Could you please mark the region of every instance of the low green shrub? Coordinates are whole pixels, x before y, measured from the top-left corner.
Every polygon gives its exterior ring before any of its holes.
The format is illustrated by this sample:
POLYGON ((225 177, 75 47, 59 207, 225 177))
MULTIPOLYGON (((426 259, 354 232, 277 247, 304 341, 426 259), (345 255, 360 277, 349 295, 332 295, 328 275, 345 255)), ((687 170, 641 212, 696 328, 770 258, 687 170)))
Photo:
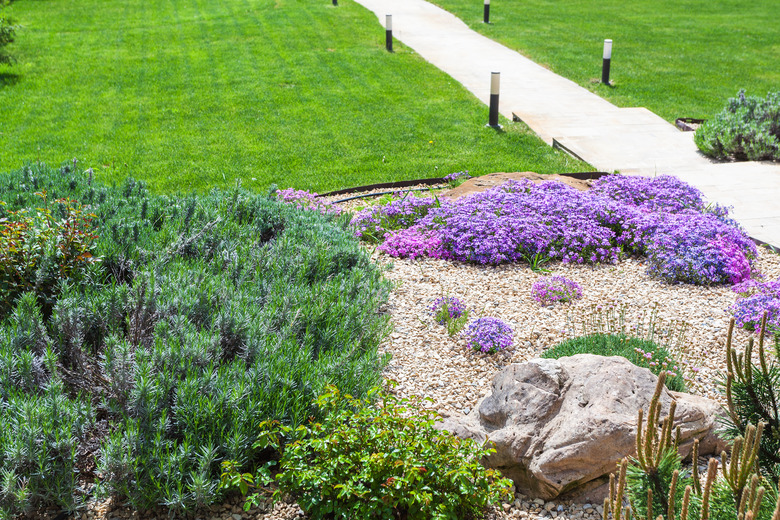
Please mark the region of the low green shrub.
MULTIPOLYGON (((279 472, 275 478, 278 485, 277 498, 287 494, 292 495, 311 518, 360 519, 403 518, 413 520, 472 518, 508 493, 511 483, 494 470, 484 469, 479 460, 493 452, 487 445, 478 445, 472 440, 463 440, 434 428, 437 413, 420 408, 421 400, 400 399, 374 388, 366 400, 359 400, 331 386, 316 400, 323 421, 313 421, 297 429, 272 425, 256 448, 282 448, 279 472), (288 442, 283 448, 279 442, 283 437, 288 442)), ((238 475, 229 461, 225 466, 228 470, 222 478, 226 486, 237 485, 247 491, 247 475, 238 475)))
POLYGON ((556 359, 585 353, 603 356, 621 356, 638 366, 650 369, 654 374, 659 375, 662 371, 667 373, 666 385, 670 390, 679 391, 685 391, 686 387, 682 372, 681 366, 665 348, 651 341, 622 334, 590 334, 569 339, 562 342, 541 353, 542 358, 556 359))
POLYGON ((741 90, 736 98, 731 98, 722 112, 702 124, 697 130, 694 136, 695 143, 703 153, 718 159, 734 158, 738 160, 780 160, 780 91, 769 92, 765 99, 754 96, 745 96, 745 91, 741 90))
POLYGON ((16 172, 0 175, 0 196, 10 213, 41 203, 35 192, 46 192, 50 200, 66 198, 88 208, 96 240, 89 247, 94 259, 76 276, 63 276, 45 307, 35 292, 23 292, 8 302, 13 310, 0 325, 0 406, 4 422, 20 416, 35 402, 41 417, 25 426, 20 421, 4 423, 0 437, 0 511, 8 514, 52 504, 71 510, 78 507, 79 488, 86 482, 98 481, 98 493, 118 495, 138 509, 161 505, 182 513, 223 499, 218 487, 220 460, 231 459, 246 467, 257 462, 251 448, 264 421, 273 420, 295 427, 320 412, 311 402, 330 383, 360 397, 380 381, 385 360, 377 354, 377 346, 387 331, 388 319, 377 311, 389 294, 389 285, 352 234, 346 218, 300 210, 273 197, 253 194, 239 188, 196 196, 151 196, 142 184, 130 180, 113 188, 94 183, 90 172, 79 172, 69 164, 58 170, 32 164, 16 172), (35 427, 41 443, 26 446, 33 463, 14 455, 18 443, 34 437, 23 429, 35 427), (99 416, 109 421, 97 437, 91 433, 99 416), (72 447, 90 464, 72 459, 72 447))

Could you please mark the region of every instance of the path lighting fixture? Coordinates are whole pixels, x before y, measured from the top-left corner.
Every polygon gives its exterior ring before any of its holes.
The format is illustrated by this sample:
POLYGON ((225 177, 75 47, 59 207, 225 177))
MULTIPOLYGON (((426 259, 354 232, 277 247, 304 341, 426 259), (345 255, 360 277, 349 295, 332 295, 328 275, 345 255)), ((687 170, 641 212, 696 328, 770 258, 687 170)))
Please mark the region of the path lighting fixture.
POLYGON ((491 75, 490 96, 489 111, 489 121, 487 126, 497 129, 501 128, 498 122, 499 110, 499 107, 500 72, 492 72, 491 75))
POLYGON ((603 55, 602 78, 602 83, 608 85, 610 84, 610 66, 612 50, 612 39, 605 39, 604 42, 603 55))

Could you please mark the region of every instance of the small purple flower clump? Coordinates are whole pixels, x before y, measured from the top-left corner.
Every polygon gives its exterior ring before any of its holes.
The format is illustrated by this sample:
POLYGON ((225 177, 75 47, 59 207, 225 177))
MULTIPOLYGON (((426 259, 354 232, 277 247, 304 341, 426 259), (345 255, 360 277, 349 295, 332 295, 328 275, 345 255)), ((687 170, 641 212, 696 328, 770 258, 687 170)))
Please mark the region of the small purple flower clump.
POLYGON ((438 323, 443 325, 447 323, 448 320, 455 320, 461 317, 465 311, 465 305, 456 297, 445 296, 435 300, 429 309, 438 323))
POLYGON ((441 232, 445 258, 482 264, 496 264, 505 262, 528 261, 535 258, 552 259, 575 263, 592 262, 615 262, 620 249, 614 242, 614 231, 600 223, 605 201, 556 182, 546 182, 537 186, 529 181, 511 181, 501 186, 465 197, 431 210, 420 224, 441 232))
POLYGON ((560 275, 555 275, 542 278, 535 282, 532 287, 532 295, 535 300, 545 306, 560 302, 568 302, 582 297, 582 290, 579 284, 560 275))
POLYGON ((371 242, 380 242, 388 232, 408 228, 414 225, 423 217, 427 215, 430 209, 439 205, 438 201, 432 197, 421 197, 407 196, 385 205, 372 206, 357 213, 350 222, 356 229, 356 236, 371 242))
POLYGON ((512 329, 500 319, 491 317, 485 317, 476 319, 469 323, 464 333, 467 339, 468 346, 474 351, 492 354, 510 347, 512 343, 513 333, 512 329))
POLYGON ((747 295, 737 300, 731 308, 738 326, 760 333, 761 322, 765 313, 767 314, 767 334, 780 334, 780 279, 773 282, 756 283, 747 282, 734 288, 747 295))
POLYGON ((341 210, 330 202, 326 202, 318 198, 318 194, 304 190, 296 190, 292 188, 288 188, 283 190, 277 190, 276 195, 278 200, 288 204, 294 204, 299 209, 317 211, 323 214, 339 214, 341 210))
POLYGON ((456 183, 460 181, 464 181, 473 178, 467 171, 462 171, 456 172, 443 177, 443 181, 452 184, 456 183))

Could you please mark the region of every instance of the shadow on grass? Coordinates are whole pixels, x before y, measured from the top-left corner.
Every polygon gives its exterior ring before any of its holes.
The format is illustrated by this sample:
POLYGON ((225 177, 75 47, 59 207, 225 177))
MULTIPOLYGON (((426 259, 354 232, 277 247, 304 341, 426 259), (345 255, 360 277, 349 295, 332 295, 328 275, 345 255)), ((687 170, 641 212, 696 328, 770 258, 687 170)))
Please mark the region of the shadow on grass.
POLYGON ((10 87, 18 83, 21 79, 21 75, 8 72, 0 72, 0 88, 10 87))

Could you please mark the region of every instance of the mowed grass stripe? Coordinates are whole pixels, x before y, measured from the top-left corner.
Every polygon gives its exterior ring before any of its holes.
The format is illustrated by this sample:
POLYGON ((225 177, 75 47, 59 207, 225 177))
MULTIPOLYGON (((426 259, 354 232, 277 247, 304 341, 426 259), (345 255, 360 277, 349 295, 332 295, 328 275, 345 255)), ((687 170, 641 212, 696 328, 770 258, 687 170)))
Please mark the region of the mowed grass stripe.
POLYGON ((384 31, 372 13, 347 0, 335 9, 325 0, 225 0, 218 2, 175 0, 160 2, 130 0, 123 2, 49 0, 12 3, 12 15, 24 24, 12 49, 20 62, 0 72, 13 80, 0 88, 1 127, 0 168, 8 170, 35 159, 54 164, 73 157, 94 168, 99 178, 118 181, 129 175, 148 181, 155 191, 176 192, 231 186, 238 180, 251 189, 264 190, 271 184, 321 191, 362 184, 441 175, 465 169, 476 175, 496 171, 530 170, 548 173, 590 168, 550 149, 523 126, 509 123, 501 134, 485 128, 487 108, 457 83, 398 43, 394 55, 384 52, 384 31))
POLYGON ((744 87, 750 94, 764 96, 768 91, 780 89, 780 10, 777 0, 756 0, 748 3, 731 0, 639 0, 628 2, 617 0, 495 0, 491 6, 490 24, 482 24, 482 3, 478 0, 431 0, 436 4, 454 13, 474 29, 522 53, 537 62, 595 92, 620 106, 644 106, 670 121, 678 117, 709 117, 721 110, 727 100, 744 87), (606 37, 614 40, 611 78, 615 84, 613 88, 600 84, 602 48, 606 37))

